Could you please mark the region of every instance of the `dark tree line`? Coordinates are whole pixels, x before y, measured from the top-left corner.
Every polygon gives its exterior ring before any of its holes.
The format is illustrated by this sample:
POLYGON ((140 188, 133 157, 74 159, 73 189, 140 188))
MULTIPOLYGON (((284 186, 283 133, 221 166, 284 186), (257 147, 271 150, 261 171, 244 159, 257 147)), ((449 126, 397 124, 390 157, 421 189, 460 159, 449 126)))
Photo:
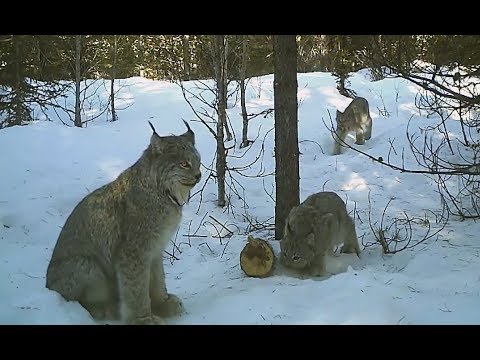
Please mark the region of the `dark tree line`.
MULTIPOLYGON (((181 80, 210 79, 215 78, 215 68, 212 64, 210 50, 202 46, 208 36, 191 35, 0 35, 0 128, 24 123, 35 117, 33 106, 41 108, 52 104, 52 100, 65 92, 65 84, 59 81, 75 81, 77 98, 80 91, 79 83, 87 79, 118 79, 136 76, 172 81, 181 80)), ((370 68, 376 80, 385 76, 385 67, 408 75, 411 69, 412 60, 422 60, 439 66, 459 63, 468 66, 479 65, 478 36, 406 35, 297 35, 297 72, 330 71, 336 76, 339 92, 346 96, 355 96, 354 90, 349 88, 348 78, 350 73, 363 68, 370 68)), ((228 70, 228 81, 274 73, 273 36, 261 35, 243 36, 244 47, 248 49, 243 66, 231 66, 228 70)), ((227 64, 237 64, 242 52, 240 47, 237 52, 228 51, 227 64)), ((79 118, 78 102, 72 111, 72 119, 76 126, 82 126, 86 121, 79 118)), ((112 120, 116 119, 113 95, 110 104, 112 120)), ((228 42, 239 43, 239 36, 228 35, 228 42)))
MULTIPOLYGON (((341 76, 360 69, 380 65, 378 60, 384 56, 400 65, 407 65, 408 57, 413 54, 417 59, 441 65, 446 65, 453 62, 460 62, 466 65, 478 64, 479 53, 477 49, 478 36, 408 35, 304 35, 296 37, 298 50, 297 67, 298 72, 331 71, 341 76)), ((181 76, 183 80, 207 79, 213 77, 208 51, 201 45, 208 36, 188 35, 83 35, 82 48, 82 70, 86 78, 109 78, 113 60, 108 50, 116 46, 117 50, 116 65, 116 78, 126 78, 139 75, 162 80, 177 78, 181 76)), ((0 72, 0 83, 5 86, 19 70, 32 79, 47 81, 56 80, 75 80, 75 70, 67 64, 74 54, 72 47, 76 36, 38 35, 0 35, 0 57, 2 61, 0 72)), ((272 36, 262 35, 246 35, 246 40, 249 49, 246 70, 246 78, 273 73, 274 69, 272 36)), ((238 80, 240 69, 231 70, 230 75, 238 80)), ((231 61, 238 55, 231 53, 231 61)), ((238 36, 228 35, 230 39, 238 36)))

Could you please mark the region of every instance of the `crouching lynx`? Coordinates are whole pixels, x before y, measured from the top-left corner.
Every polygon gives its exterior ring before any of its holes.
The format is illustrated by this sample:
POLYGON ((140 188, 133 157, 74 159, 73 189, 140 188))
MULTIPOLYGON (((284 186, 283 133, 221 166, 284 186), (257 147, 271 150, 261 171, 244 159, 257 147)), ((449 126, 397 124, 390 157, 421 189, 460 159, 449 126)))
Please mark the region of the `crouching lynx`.
POLYGON ((183 312, 183 305, 178 297, 167 292, 163 262, 163 252, 180 224, 183 206, 189 199, 191 189, 200 181, 200 155, 195 147, 195 135, 186 122, 187 130, 183 135, 159 136, 150 122, 153 132, 148 146, 136 163, 122 172, 114 181, 99 188, 88 195, 79 202, 67 219, 60 233, 48 266, 46 277, 46 287, 59 293, 68 301, 78 301, 96 319, 121 320, 130 324, 164 324, 163 318, 183 312))
POLYGON ((284 236, 280 243, 281 254, 280 261, 285 266, 313 276, 327 276, 325 256, 334 254, 335 248, 342 243, 341 253, 356 253, 359 257, 360 250, 353 219, 348 215, 345 202, 335 192, 319 192, 309 196, 300 205, 293 208, 287 217, 284 232, 284 236))
POLYGON ((365 140, 369 140, 371 138, 372 130, 372 119, 370 115, 368 101, 364 98, 360 97, 356 97, 346 108, 343 113, 337 110, 336 115, 336 121, 337 125, 336 130, 336 134, 341 141, 337 141, 335 136, 335 145, 333 154, 337 155, 341 153, 341 142, 345 140, 346 136, 351 132, 356 132, 356 144, 362 145, 365 144, 365 140))

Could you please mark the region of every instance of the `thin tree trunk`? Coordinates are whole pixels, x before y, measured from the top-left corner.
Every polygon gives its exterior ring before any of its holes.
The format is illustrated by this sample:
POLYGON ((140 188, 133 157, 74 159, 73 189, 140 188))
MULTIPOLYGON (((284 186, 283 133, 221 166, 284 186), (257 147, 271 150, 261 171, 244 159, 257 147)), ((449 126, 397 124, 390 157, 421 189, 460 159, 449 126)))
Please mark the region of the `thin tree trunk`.
POLYGON ((340 94, 344 96, 348 96, 348 94, 345 87, 345 83, 346 77, 344 73, 343 72, 339 72, 339 75, 337 88, 340 94))
POLYGON ((190 60, 189 41, 189 37, 188 35, 184 35, 183 37, 182 35, 183 59, 184 80, 190 80, 191 78, 190 72, 191 72, 190 60))
MULTIPOLYGON (((225 110, 227 106, 228 81, 228 51, 229 53, 228 46, 228 37, 224 35, 223 57, 223 67, 224 71, 223 72, 224 92, 225 110)), ((225 116, 225 122, 224 122, 226 134, 226 141, 230 141, 234 138, 233 137, 231 133, 225 116)))
POLYGON ((247 50, 247 38, 244 34, 242 41, 242 55, 240 73, 240 96, 242 115, 243 122, 242 133, 242 141, 239 148, 243 148, 248 146, 253 142, 248 139, 248 119, 246 107, 245 97, 246 87, 245 82, 246 72, 247 50))
POLYGON ((114 35, 113 59, 112 65, 111 78, 111 91, 110 98, 111 104, 112 122, 117 120, 117 115, 115 109, 115 100, 114 85, 116 73, 117 51, 117 35, 114 35))
POLYGON ((299 159, 298 136, 297 91, 298 86, 297 79, 297 48, 295 35, 279 35, 273 37, 274 59, 274 96, 275 118, 275 171, 276 193, 275 216, 275 236, 277 240, 282 238, 286 219, 292 207, 299 204, 299 159))
POLYGON ((75 38, 76 43, 75 44, 76 51, 75 62, 75 112, 74 125, 77 127, 82 127, 82 124, 80 110, 80 99, 81 69, 81 35, 76 35, 75 38))
POLYGON ((13 41, 15 52, 15 85, 13 90, 14 96, 12 100, 12 104, 14 109, 14 118, 12 122, 11 120, 12 125, 21 125, 24 119, 26 121, 26 112, 24 106, 24 87, 23 85, 25 80, 23 75, 21 46, 18 35, 13 36, 13 41))
POLYGON ((225 206, 225 180, 226 158, 225 148, 223 139, 224 137, 224 126, 226 123, 226 91, 224 77, 225 79, 224 58, 225 50, 224 35, 215 35, 215 53, 216 55, 215 60, 217 63, 217 77, 216 81, 217 85, 218 103, 217 138, 217 147, 216 156, 217 154, 216 169, 217 175, 218 197, 217 202, 219 207, 225 206))
POLYGON ((139 38, 138 54, 139 68, 139 75, 140 77, 144 77, 144 50, 143 39, 143 35, 140 35, 139 38))

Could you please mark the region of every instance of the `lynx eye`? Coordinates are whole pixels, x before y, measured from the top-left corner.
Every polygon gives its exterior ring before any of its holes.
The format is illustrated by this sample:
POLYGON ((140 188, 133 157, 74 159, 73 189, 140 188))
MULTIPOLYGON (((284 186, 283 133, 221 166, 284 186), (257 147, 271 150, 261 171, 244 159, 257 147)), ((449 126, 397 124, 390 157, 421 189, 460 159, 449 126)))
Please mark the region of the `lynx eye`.
POLYGON ((292 258, 293 261, 297 261, 301 259, 300 258, 298 255, 294 255, 292 258))
POLYGON ((184 161, 180 163, 180 166, 187 169, 190 168, 191 168, 191 166, 190 162, 186 161, 184 161))

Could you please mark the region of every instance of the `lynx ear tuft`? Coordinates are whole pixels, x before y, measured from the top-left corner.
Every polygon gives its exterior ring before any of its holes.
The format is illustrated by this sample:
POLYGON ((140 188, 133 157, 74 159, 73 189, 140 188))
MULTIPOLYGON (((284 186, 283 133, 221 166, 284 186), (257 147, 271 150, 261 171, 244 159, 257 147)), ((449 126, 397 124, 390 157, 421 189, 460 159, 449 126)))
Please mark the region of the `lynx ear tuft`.
POLYGON ((153 134, 157 135, 158 137, 158 134, 155 129, 153 125, 149 120, 148 122, 153 132, 153 134))
POLYGON ((192 132, 191 128, 190 127, 186 121, 184 119, 183 121, 186 126, 188 131, 192 132))
POLYGON ((185 137, 194 145, 195 143, 195 135, 194 133, 188 124, 184 119, 183 121, 184 123, 187 128, 187 131, 181 135, 185 137))
POLYGON ((158 133, 156 131, 153 125, 149 120, 148 122, 153 132, 150 139, 150 144, 154 152, 158 154, 162 152, 163 143, 162 139, 158 133))

